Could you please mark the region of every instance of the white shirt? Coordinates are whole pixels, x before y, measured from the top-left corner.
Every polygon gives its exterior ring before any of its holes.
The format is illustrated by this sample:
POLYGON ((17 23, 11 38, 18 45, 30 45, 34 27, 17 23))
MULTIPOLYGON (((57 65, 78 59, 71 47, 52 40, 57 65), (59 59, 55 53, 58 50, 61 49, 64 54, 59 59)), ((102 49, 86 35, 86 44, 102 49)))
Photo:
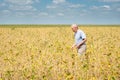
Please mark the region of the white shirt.
POLYGON ((81 30, 76 30, 78 31, 74 34, 75 40, 75 44, 78 45, 82 40, 86 38, 86 37, 85 33, 81 30))

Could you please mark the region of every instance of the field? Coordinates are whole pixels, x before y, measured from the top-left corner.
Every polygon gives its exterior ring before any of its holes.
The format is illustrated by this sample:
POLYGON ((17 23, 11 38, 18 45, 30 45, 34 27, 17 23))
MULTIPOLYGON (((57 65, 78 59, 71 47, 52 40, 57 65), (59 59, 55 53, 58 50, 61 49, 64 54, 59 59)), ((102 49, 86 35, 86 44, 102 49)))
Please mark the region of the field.
POLYGON ((4 26, 0 26, 0 80, 120 80, 120 26, 114 26, 116 25, 110 26, 90 26, 86 25, 78 27, 81 29, 86 33, 87 37, 87 50, 85 54, 81 56, 78 56, 78 54, 76 50, 72 51, 71 48, 72 44, 74 43, 74 39, 72 29, 71 31, 70 25, 36 25, 38 26, 32 25, 17 25, 10 26, 2 25, 4 26))

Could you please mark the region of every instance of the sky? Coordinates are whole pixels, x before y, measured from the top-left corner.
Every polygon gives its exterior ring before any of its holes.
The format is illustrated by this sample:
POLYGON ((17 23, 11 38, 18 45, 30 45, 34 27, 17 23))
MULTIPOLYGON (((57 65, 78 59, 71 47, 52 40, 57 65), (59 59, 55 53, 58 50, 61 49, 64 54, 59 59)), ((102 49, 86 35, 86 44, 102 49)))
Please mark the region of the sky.
POLYGON ((120 24, 120 0, 0 0, 0 24, 120 24))

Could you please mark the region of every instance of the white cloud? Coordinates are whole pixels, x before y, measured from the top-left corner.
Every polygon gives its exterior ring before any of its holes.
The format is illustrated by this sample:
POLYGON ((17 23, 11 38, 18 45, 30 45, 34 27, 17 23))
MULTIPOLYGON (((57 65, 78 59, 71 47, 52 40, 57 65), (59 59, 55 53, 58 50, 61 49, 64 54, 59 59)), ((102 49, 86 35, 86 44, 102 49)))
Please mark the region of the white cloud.
POLYGON ((63 13, 59 13, 56 15, 60 16, 64 16, 64 14, 63 13))
POLYGON ((18 17, 25 16, 26 14, 22 12, 16 12, 15 16, 16 15, 18 17))
POLYGON ((40 2, 40 0, 35 0, 35 2, 40 2))
POLYGON ((54 9, 58 7, 54 5, 47 5, 46 8, 50 9, 54 9))
POLYGON ((33 0, 4 0, 7 2, 12 4, 21 5, 26 5, 34 3, 33 2, 33 0))
POLYGON ((66 0, 53 0, 53 3, 57 4, 66 2, 66 0))
POLYGON ((108 5, 104 5, 100 7, 103 8, 105 10, 111 10, 111 7, 108 5))
POLYGON ((55 18, 57 16, 53 15, 48 16, 51 18, 55 18))
POLYGON ((11 15, 11 11, 6 9, 7 10, 4 10, 0 11, 0 13, 2 16, 6 16, 6 17, 11 15))
POLYGON ((35 15, 35 13, 31 12, 17 12, 14 14, 18 17, 22 17, 35 15))
POLYGON ((93 6, 89 9, 96 10, 111 10, 111 7, 108 5, 104 5, 102 6, 93 6))
POLYGON ((23 11, 28 10, 34 11, 38 10, 31 5, 35 2, 38 2, 40 0, 6 0, 4 1, 10 4, 8 6, 10 10, 25 10, 23 11))
POLYGON ((72 8, 76 8, 83 7, 86 5, 78 4, 73 4, 68 7, 72 8))
POLYGON ((25 5, 21 6, 17 5, 11 5, 10 4, 9 9, 14 10, 27 10, 36 11, 35 7, 34 9, 33 6, 29 5, 25 5))
POLYGON ((93 6, 89 9, 96 10, 100 7, 94 6, 93 6))
POLYGON ((37 15, 42 16, 48 16, 48 13, 46 12, 41 12, 37 15))
POLYGON ((89 11, 85 9, 84 9, 80 11, 87 13, 89 11))
POLYGON ((120 8, 117 8, 117 11, 120 11, 120 8))
POLYGON ((6 13, 10 13, 10 11, 8 10, 4 10, 1 12, 6 13))
POLYGON ((80 16, 85 16, 87 14, 85 13, 80 13, 80 16))
POLYGON ((100 0, 98 1, 105 2, 120 2, 120 0, 100 0))
POLYGON ((7 5, 4 3, 0 3, 0 7, 3 7, 7 5))

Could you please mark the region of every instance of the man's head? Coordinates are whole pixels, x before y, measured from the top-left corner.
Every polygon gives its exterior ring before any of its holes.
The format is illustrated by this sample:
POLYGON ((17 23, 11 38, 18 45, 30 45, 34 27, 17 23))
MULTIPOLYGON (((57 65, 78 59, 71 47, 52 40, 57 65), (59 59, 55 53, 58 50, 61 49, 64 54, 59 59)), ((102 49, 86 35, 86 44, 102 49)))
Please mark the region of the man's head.
POLYGON ((78 28, 78 25, 76 24, 72 24, 71 27, 73 32, 77 32, 78 28))

